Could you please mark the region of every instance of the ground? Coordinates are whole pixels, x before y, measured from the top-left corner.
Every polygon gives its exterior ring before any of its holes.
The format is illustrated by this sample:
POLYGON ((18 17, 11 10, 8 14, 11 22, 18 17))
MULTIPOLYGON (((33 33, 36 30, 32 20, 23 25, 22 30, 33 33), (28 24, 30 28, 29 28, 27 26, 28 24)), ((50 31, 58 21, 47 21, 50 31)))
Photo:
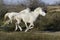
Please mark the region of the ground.
POLYGON ((60 32, 2 32, 1 30, 0 35, 0 40, 59 40, 60 38, 60 32))

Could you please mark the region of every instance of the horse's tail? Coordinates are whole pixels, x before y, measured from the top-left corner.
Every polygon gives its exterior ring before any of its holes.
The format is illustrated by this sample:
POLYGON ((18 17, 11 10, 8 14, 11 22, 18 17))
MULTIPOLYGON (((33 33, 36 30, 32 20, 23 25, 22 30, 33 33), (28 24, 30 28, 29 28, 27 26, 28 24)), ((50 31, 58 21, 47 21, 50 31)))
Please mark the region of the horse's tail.
POLYGON ((7 13, 6 15, 5 13, 4 20, 6 20, 8 16, 7 13))
POLYGON ((9 24, 10 20, 7 21, 2 23, 4 24, 0 26, 1 27, 3 27, 7 24, 9 24))
POLYGON ((3 24, 1 27, 3 27, 7 24, 9 24, 10 20, 7 20, 6 22, 7 17, 8 19, 8 14, 5 14, 3 24))

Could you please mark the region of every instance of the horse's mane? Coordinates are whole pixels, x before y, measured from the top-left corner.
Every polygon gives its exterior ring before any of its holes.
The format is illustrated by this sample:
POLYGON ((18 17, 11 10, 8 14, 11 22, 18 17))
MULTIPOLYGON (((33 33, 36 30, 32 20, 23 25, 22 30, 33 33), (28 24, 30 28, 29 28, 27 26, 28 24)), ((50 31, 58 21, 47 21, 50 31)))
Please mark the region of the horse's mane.
POLYGON ((34 10, 35 14, 37 12, 39 12, 39 10, 43 8, 39 7, 34 10))

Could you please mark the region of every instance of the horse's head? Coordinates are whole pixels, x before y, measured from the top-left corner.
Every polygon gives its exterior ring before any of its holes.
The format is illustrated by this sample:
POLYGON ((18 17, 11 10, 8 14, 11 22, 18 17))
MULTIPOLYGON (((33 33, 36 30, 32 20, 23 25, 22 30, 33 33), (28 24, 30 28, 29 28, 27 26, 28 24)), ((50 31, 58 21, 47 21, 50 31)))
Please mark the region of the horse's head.
POLYGON ((34 10, 34 11, 39 14, 43 16, 47 15, 46 14, 42 9, 43 8, 39 7, 34 10))

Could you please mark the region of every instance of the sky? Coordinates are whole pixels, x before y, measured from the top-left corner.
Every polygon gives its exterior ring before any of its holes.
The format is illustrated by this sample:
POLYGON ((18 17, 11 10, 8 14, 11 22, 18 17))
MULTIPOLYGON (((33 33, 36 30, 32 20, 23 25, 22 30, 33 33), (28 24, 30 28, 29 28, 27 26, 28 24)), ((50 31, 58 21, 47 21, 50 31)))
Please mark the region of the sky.
POLYGON ((51 4, 55 4, 53 3, 60 0, 41 0, 48 4, 48 3, 51 4))
POLYGON ((3 0, 4 4, 15 4, 16 5, 20 3, 21 4, 22 3, 26 4, 24 3, 30 2, 27 0, 3 0))
MULTIPOLYGON (((5 4, 14 4, 25 3, 23 2, 27 3, 26 0, 3 0, 5 4)), ((57 1, 60 1, 58 0, 41 0, 44 2, 48 4, 52 4, 57 1)))

